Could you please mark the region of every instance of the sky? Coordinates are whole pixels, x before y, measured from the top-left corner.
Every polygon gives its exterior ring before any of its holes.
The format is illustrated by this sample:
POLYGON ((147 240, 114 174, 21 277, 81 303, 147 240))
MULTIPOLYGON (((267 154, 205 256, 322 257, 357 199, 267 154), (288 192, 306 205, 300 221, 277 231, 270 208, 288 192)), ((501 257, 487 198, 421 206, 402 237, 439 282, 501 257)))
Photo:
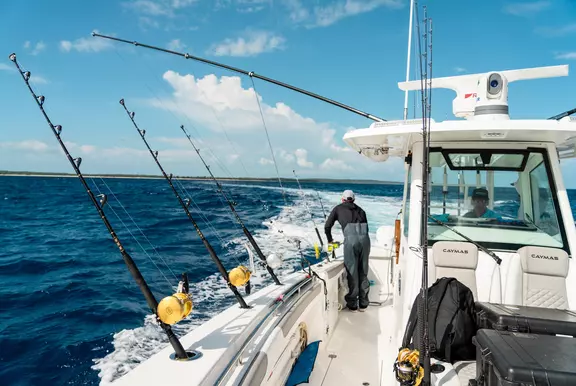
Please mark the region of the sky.
MULTIPOLYGON (((211 0, 42 1, 0 2, 0 108, 0 170, 22 170, 48 172, 72 172, 68 163, 8 55, 14 51, 22 67, 32 72, 32 87, 46 98, 45 107, 54 124, 63 125, 62 137, 74 157, 81 156, 83 173, 125 173, 158 174, 157 167, 118 101, 123 98, 168 172, 192 176, 207 174, 179 126, 187 127, 216 176, 277 176, 266 134, 267 129, 280 176, 316 177, 403 180, 402 161, 398 159, 375 164, 348 148, 341 138, 348 129, 369 127, 370 120, 289 90, 205 64, 91 36, 91 31, 189 53, 289 83, 387 119, 402 119, 404 96, 396 84, 405 79, 409 9, 409 0, 211 0)), ((493 0, 477 1, 422 1, 433 21, 433 76, 437 77, 491 71, 576 63, 576 2, 570 0, 506 1, 493 0)), ((510 85, 511 117, 540 120, 575 107, 576 76, 521 82, 510 85)), ((453 119, 452 108, 453 91, 434 89, 432 115, 435 120, 453 119)), ((561 162, 565 173, 576 172, 576 163, 570 160, 561 162)), ((411 79, 416 79, 415 66, 411 67, 411 79)))

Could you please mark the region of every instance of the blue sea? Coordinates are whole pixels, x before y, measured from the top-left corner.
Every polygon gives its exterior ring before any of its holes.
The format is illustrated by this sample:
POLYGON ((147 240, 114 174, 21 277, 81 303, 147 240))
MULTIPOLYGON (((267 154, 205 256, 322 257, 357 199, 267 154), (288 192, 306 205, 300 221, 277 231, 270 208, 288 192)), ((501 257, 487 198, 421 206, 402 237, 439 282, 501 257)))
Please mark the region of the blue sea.
MULTIPOLYGON (((128 371, 166 345, 165 336, 154 323, 144 298, 128 272, 119 252, 77 178, 43 177, 0 177, 0 184, 0 385, 106 385, 128 371)), ((182 272, 188 272, 195 309, 190 317, 175 327, 176 334, 183 335, 233 303, 234 299, 217 272, 198 236, 163 179, 87 179, 94 194, 107 193, 106 212, 120 239, 137 264, 158 300, 172 293, 182 272)), ((317 241, 314 226, 323 233, 323 205, 326 212, 338 203, 342 191, 350 187, 356 192, 358 204, 367 211, 371 233, 382 225, 392 225, 401 207, 402 185, 392 185, 304 183, 302 192, 294 185, 285 185, 285 200, 277 183, 225 183, 225 189, 237 203, 236 210, 265 253, 282 251, 285 263, 279 274, 286 275, 299 269, 298 250, 287 240, 298 238, 307 257, 313 261, 313 243, 317 241)), ((247 255, 241 230, 217 192, 214 184, 208 181, 175 181, 184 196, 192 199, 191 212, 227 268, 247 263, 247 255)), ((270 281, 255 276, 253 292, 270 281)), ((576 192, 570 192, 571 201, 576 203, 576 192)), ((504 210, 508 201, 498 203, 504 210)))

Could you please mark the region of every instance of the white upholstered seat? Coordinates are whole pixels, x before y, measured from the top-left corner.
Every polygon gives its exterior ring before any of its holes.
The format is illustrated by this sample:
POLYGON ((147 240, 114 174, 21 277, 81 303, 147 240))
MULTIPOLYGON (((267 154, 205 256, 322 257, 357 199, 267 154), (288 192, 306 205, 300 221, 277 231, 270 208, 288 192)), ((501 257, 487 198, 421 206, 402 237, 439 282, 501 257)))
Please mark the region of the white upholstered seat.
POLYGON ((454 277, 469 288, 472 292, 476 300, 477 298, 476 270, 478 263, 478 248, 473 244, 465 242, 461 242, 441 241, 434 244, 432 248, 432 262, 429 273, 431 277, 430 284, 436 280, 443 277, 454 277))
POLYGON ((540 247, 528 246, 518 250, 521 264, 522 274, 522 278, 512 290, 517 292, 516 298, 521 298, 521 305, 528 306, 565 309, 568 308, 568 304, 566 284, 566 278, 568 274, 569 258, 567 253, 561 249, 540 247), (521 297, 517 295, 521 292, 521 297))

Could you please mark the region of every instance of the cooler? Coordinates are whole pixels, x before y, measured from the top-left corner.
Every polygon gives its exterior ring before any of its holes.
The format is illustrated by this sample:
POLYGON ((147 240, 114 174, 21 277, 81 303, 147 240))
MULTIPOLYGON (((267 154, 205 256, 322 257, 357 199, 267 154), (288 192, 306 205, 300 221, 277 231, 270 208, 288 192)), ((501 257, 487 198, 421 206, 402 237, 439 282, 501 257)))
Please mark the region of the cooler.
POLYGON ((576 312, 567 310, 522 306, 497 304, 480 302, 476 302, 477 318, 479 328, 492 329, 504 331, 520 332, 555 335, 556 334, 576 336, 576 312))
POLYGON ((481 386, 563 386, 576 385, 576 339, 568 337, 549 336, 482 329, 476 334, 477 358, 477 377, 476 382, 472 381, 469 383, 481 386))

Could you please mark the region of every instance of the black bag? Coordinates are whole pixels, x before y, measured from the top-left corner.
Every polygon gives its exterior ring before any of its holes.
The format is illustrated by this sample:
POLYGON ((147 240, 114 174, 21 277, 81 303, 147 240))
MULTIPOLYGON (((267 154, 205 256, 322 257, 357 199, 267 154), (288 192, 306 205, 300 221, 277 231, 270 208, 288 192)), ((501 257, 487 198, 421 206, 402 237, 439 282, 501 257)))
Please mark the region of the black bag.
MULTIPOLYGON (((473 294, 469 288, 454 278, 448 278, 444 277, 437 280, 428 290, 428 314, 430 355, 434 358, 451 363, 463 360, 475 360, 475 347, 472 342, 472 337, 476 334, 477 328, 473 294)), ((418 313, 419 294, 414 301, 403 340, 403 347, 420 348, 420 340, 418 313)))

